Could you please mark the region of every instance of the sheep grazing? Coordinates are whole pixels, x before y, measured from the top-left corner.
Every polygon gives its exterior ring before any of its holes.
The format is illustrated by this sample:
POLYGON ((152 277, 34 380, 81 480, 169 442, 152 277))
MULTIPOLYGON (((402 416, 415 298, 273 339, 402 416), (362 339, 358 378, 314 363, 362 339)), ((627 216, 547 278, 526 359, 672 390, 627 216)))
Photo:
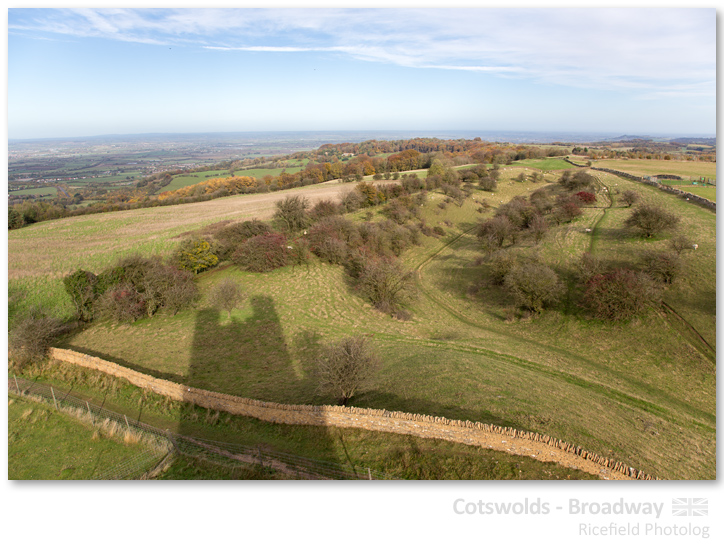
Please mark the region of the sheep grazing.
POLYGON ((698 244, 693 244, 693 246, 692 246, 694 250, 697 250, 698 248, 698 244))

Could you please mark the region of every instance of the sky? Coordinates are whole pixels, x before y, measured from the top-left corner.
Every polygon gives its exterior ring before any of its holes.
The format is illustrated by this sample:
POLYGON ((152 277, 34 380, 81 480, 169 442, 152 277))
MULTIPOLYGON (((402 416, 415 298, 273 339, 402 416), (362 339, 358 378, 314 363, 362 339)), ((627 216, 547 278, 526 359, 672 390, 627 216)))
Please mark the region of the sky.
POLYGON ((139 133, 344 130, 467 130, 587 132, 676 136, 714 135, 716 131, 716 9, 655 8, 629 9, 336 9, 8 9, 8 138, 13 139, 65 137, 139 133))

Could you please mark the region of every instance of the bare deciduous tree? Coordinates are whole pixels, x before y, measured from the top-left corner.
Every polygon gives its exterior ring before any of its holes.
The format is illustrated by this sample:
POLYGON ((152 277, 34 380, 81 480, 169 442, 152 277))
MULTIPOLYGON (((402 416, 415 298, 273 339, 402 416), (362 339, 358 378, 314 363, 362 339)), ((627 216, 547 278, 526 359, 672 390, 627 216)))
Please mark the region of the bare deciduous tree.
POLYGON ((191 276, 188 272, 182 271, 174 271, 172 275, 169 275, 170 283, 165 291, 164 306, 170 310, 173 315, 177 314, 179 310, 193 305, 199 297, 198 289, 191 276))
POLYGON ((399 311, 409 301, 413 298, 415 293, 414 282, 414 274, 410 271, 405 270, 400 261, 396 258, 376 257, 366 260, 359 276, 359 288, 362 293, 375 307, 383 312, 393 315, 399 311))
POLYGON ((309 200, 302 196, 288 196, 276 203, 276 210, 273 217, 284 231, 288 233, 293 233, 301 230, 307 227, 310 221, 310 217, 308 212, 309 204, 309 200))
POLYGON ((238 307, 242 300, 242 292, 240 286, 232 278, 226 278, 213 287, 210 293, 209 300, 212 306, 220 310, 228 312, 230 319, 232 310, 238 307))
POLYGON ((513 296, 517 306, 531 311, 535 313, 541 312, 546 306, 554 304, 559 301, 565 289, 560 282, 556 273, 550 267, 537 263, 530 262, 515 265, 504 278, 504 286, 513 296))
POLYGON ((346 405, 354 395, 371 377, 381 366, 380 360, 368 339, 363 336, 350 336, 328 346, 324 348, 322 355, 318 359, 316 374, 319 381, 320 391, 334 393, 340 405, 346 405))
POLYGON ((644 272, 656 281, 663 284, 671 284, 681 272, 683 267, 683 262, 681 257, 674 252, 666 251, 653 251, 644 253, 642 259, 644 268, 644 272))
POLYGON ((677 234, 670 239, 669 244, 670 249, 674 250, 677 254, 681 254, 685 250, 689 249, 693 249, 694 243, 687 237, 681 234, 677 234))
POLYGON ((635 202, 639 201, 640 195, 634 190, 629 189, 623 191, 620 195, 621 201, 626 204, 627 207, 631 207, 635 202))
POLYGON ((117 322, 126 323, 130 323, 134 322, 146 314, 146 304, 142 295, 130 283, 122 283, 111 287, 99 298, 98 305, 98 310, 101 314, 109 317, 117 322))
POLYGON ((59 319, 46 316, 39 310, 33 310, 10 331, 8 339, 9 351, 11 358, 21 366, 41 359, 45 357, 55 338, 61 333, 63 326, 59 319))
POLYGON ((515 226, 511 222, 509 218, 505 215, 498 215, 481 223, 477 230, 477 236, 481 241, 484 248, 490 252, 494 251, 501 248, 506 239, 513 241, 516 230, 515 226))
POLYGON ((674 228, 677 224, 679 219, 676 215, 653 203, 642 203, 634 209, 629 218, 624 221, 624 224, 637 230, 642 233, 645 237, 649 238, 666 230, 674 228))
POLYGON ((548 226, 546 221, 544 217, 540 214, 536 214, 531 217, 529 227, 534 237, 536 244, 538 244, 543 238, 548 230, 548 226))

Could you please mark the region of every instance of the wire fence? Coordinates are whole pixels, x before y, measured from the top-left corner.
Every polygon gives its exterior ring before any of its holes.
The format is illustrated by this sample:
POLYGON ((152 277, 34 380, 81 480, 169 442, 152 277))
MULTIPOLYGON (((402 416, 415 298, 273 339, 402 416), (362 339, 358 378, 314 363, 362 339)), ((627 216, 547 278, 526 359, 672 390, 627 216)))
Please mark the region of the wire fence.
POLYGON ((299 479, 368 480, 380 479, 384 480, 397 479, 381 472, 358 466, 350 466, 308 458, 278 451, 265 450, 261 445, 253 446, 217 441, 184 435, 161 429, 131 418, 126 415, 107 409, 86 399, 72 395, 70 390, 66 391, 38 382, 12 376, 8 381, 8 391, 14 394, 39 398, 53 405, 57 409, 73 409, 78 413, 86 413, 92 424, 114 423, 121 428, 142 433, 148 445, 147 449, 104 472, 95 476, 94 479, 139 479, 164 460, 170 451, 227 466, 254 465, 279 471, 291 478, 299 479))

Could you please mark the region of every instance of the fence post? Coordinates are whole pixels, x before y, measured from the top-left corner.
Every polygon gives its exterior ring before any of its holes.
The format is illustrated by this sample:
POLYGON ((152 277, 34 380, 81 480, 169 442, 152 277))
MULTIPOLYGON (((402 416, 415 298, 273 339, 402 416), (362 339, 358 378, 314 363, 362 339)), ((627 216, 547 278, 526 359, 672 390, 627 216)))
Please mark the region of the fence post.
POLYGON ((124 413, 124 418, 126 422, 127 426, 127 428, 130 432, 130 426, 126 415, 124 413))
POLYGON ((261 448, 259 444, 257 448, 258 453, 259 463, 262 468, 264 467, 261 450, 261 448))
POLYGON ((56 410, 58 410, 58 407, 55 395, 54 396, 54 391, 51 385, 51 392, 56 410))
POLYGON ((19 386, 17 381, 17 377, 14 375, 13 376, 16 384, 16 388, 19 395, 20 393, 19 386))
POLYGON ((92 425, 94 422, 94 421, 91 409, 87 400, 86 402, 88 409, 92 425))
POLYGON ((372 480, 371 470, 372 469, 368 468, 368 476, 369 480, 372 480))

